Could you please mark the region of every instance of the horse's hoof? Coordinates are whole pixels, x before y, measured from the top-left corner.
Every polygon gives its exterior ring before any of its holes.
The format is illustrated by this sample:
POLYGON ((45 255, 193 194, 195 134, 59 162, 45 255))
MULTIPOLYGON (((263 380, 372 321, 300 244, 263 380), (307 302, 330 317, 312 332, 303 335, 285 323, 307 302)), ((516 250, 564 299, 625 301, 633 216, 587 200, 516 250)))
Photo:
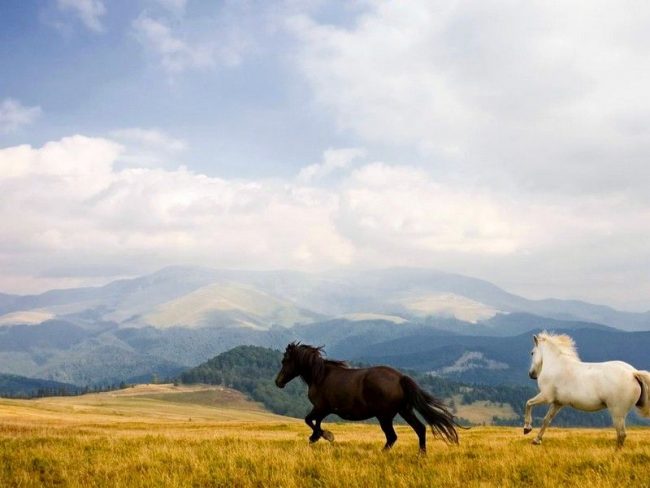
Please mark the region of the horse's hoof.
POLYGON ((537 438, 535 438, 534 440, 533 438, 532 444, 535 445, 540 445, 542 444, 542 440, 537 438))
POLYGON ((533 430, 532 427, 527 427, 525 426, 523 430, 524 435, 527 435, 528 434, 533 430))
POLYGON ((330 442, 333 442, 335 438, 334 439, 334 435, 330 432, 331 431, 325 430, 321 434, 323 438, 330 442))
POLYGON ((426 456, 427 452, 426 449, 420 449, 419 451, 419 455, 422 456, 426 456))

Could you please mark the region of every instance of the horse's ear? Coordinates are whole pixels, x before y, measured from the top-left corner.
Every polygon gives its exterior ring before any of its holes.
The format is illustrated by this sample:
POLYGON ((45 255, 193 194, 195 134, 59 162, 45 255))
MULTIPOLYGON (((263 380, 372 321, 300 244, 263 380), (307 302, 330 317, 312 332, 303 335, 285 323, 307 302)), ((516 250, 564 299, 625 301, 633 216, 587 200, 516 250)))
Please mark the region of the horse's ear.
POLYGON ((538 344, 538 337, 537 335, 533 335, 533 340, 536 347, 538 344))

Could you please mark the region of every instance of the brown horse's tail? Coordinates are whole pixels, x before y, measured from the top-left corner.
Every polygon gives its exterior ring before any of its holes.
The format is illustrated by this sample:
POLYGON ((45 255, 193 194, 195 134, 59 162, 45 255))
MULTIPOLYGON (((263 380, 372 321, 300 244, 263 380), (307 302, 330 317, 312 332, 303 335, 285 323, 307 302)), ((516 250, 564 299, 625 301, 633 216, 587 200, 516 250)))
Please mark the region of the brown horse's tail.
POLYGON ((636 405, 640 412, 642 416, 646 417, 650 417, 650 372, 646 371, 639 370, 634 373, 636 379, 641 387, 641 393, 636 405))
POLYGON ((458 426, 453 415, 442 402, 419 387, 413 379, 407 376, 403 376, 399 381, 405 393, 405 397, 407 406, 415 409, 431 427, 433 435, 451 443, 458 444, 458 435, 455 427, 458 426))

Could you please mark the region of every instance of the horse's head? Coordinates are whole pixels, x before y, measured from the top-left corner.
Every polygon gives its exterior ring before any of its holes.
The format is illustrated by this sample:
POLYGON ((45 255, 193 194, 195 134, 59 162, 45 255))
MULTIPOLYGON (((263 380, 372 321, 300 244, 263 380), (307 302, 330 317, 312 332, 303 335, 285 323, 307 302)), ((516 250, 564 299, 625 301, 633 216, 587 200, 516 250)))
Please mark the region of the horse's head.
POLYGON ((533 337, 534 346, 531 352, 531 365, 529 371, 529 377, 532 379, 537 379, 541 371, 543 363, 542 351, 540 345, 540 340, 536 334, 533 337))
POLYGON ((275 379, 275 384, 280 388, 284 388, 288 382, 292 380, 300 374, 297 359, 297 355, 299 344, 294 342, 289 344, 286 349, 282 361, 282 367, 275 379))

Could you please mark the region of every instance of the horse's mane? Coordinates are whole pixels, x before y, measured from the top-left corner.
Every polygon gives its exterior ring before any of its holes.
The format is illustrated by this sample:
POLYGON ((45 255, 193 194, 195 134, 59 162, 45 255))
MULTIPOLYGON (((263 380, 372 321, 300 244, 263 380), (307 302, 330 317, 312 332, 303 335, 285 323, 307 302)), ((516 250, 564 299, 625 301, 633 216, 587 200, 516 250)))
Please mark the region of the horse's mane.
POLYGON ((573 359, 580 360, 574 340, 568 334, 554 334, 544 331, 537 336, 539 341, 546 342, 554 347, 559 354, 569 357, 573 359))
POLYGON ((293 342, 287 346, 286 352, 292 355, 292 356, 301 369, 301 376, 303 380, 318 383, 321 381, 325 373, 325 368, 327 365, 344 368, 349 368, 348 364, 344 361, 326 359, 323 357, 324 347, 320 346, 317 347, 296 342, 293 342))

